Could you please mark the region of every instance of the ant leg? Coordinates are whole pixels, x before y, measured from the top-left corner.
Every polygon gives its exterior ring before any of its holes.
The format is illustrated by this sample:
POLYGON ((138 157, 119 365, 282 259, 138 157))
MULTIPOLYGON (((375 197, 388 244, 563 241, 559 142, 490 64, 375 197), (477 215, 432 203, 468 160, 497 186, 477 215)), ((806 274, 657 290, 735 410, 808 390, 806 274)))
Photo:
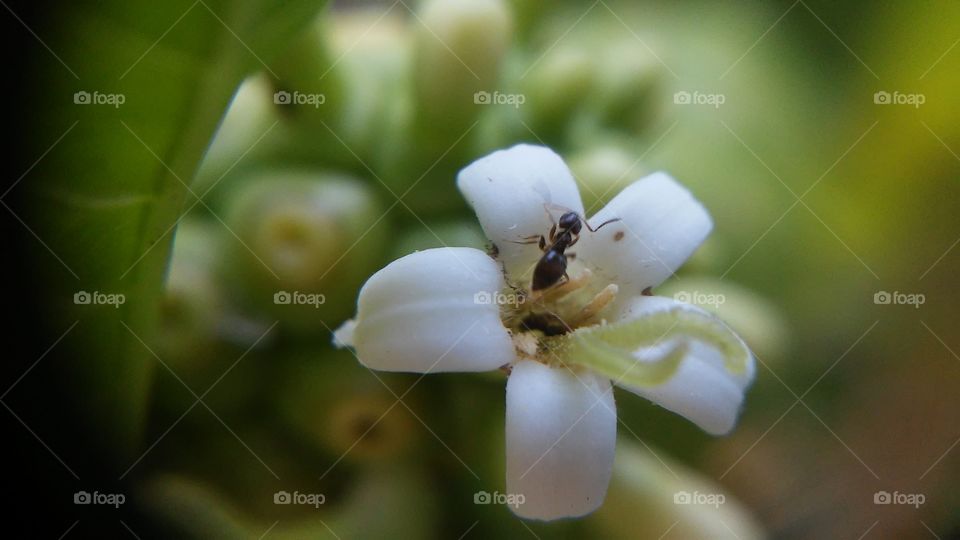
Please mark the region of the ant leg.
POLYGON ((568 248, 574 245, 578 242, 579 238, 579 235, 574 235, 572 240, 567 246, 568 248))
POLYGON ((546 246, 546 239, 541 235, 539 239, 539 248, 543 251, 545 250, 546 246))
POLYGON ((522 241, 509 241, 517 244, 539 244, 542 249, 546 242, 545 238, 541 235, 534 235, 527 237, 522 237, 525 239, 522 241))
MULTIPOLYGON (((550 203, 544 203, 544 208, 548 218, 552 224, 549 233, 547 237, 549 243, 551 244, 555 241, 556 237, 557 227, 557 222, 553 215, 551 214, 549 209, 550 203)), ((543 249, 543 247, 540 248, 543 249)))
POLYGON ((550 212, 549 206, 549 203, 544 203, 544 209, 548 217, 551 221, 551 222, 555 221, 553 216, 550 212))
POLYGON ((565 253, 565 255, 569 262, 570 261, 575 260, 576 256, 576 253, 565 253))
POLYGON ((617 217, 619 218, 614 218, 606 221, 602 223, 595 228, 591 227, 586 220, 582 221, 591 232, 595 232, 607 225, 614 222, 621 221, 621 218, 617 217))

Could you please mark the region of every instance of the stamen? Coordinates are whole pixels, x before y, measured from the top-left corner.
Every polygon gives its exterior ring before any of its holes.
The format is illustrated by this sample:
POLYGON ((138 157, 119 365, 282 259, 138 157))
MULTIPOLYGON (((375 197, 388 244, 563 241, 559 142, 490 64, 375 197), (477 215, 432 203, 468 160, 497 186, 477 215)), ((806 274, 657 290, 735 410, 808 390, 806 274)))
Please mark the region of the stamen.
POLYGON ((522 356, 528 358, 534 358, 537 356, 538 342, 537 338, 533 335, 529 333, 518 333, 513 336, 513 341, 516 349, 520 354, 522 356))
POLYGON ((601 311, 615 298, 618 292, 618 286, 615 284, 609 284, 602 290, 572 318, 570 322, 571 326, 577 327, 582 325, 598 314, 601 311))
POLYGON ((534 293, 534 301, 540 301, 544 302, 557 300, 575 291, 584 287, 589 281, 592 276, 592 272, 588 268, 584 268, 577 277, 571 278, 558 286, 552 287, 541 293, 540 292, 534 293))

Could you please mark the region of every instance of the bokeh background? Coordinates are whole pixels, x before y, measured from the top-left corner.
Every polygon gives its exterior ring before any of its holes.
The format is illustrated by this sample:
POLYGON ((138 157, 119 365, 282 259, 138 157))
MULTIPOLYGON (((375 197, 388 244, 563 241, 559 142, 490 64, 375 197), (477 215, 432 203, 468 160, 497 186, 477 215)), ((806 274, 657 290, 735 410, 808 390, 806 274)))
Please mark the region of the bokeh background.
POLYGON ((960 3, 946 0, 923 2, 641 2, 433 1, 363 2, 186 0, 156 3, 133 1, 4 4, 6 24, 23 45, 10 50, 10 115, 18 148, 2 199, 10 277, 3 405, 10 523, 25 536, 379 538, 517 537, 556 538, 954 538, 960 536, 960 367, 956 278, 960 271, 960 3), (455 172, 476 158, 518 141, 550 145, 568 160, 593 211, 643 173, 665 169, 690 188, 715 217, 715 233, 679 274, 656 292, 710 305, 745 337, 758 356, 758 374, 737 430, 719 440, 634 395, 617 394, 620 419, 617 464, 607 503, 591 517, 545 524, 519 521, 503 506, 474 503, 478 492, 503 492, 503 374, 429 376, 372 373, 330 343, 331 331, 353 314, 357 289, 370 274, 401 254, 439 245, 483 246, 484 238, 454 185, 455 172), (721 507, 674 504, 678 490, 725 495, 721 507), (124 497, 121 505, 74 504, 80 492, 124 497), (323 504, 276 504, 280 492, 321 496, 323 504), (296 292, 315 302, 295 306, 274 295, 296 292))

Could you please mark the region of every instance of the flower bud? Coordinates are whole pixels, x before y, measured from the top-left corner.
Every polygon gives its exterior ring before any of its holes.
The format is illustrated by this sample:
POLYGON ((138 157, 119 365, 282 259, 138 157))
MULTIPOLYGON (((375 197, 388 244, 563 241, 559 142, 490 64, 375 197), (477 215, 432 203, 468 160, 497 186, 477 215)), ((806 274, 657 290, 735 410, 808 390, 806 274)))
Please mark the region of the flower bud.
MULTIPOLYGON (((386 13, 379 10, 367 9, 337 11, 331 12, 330 34, 331 50, 340 60, 331 70, 341 72, 345 89, 344 102, 339 125, 329 127, 358 155, 370 160, 373 167, 382 169, 379 164, 398 152, 397 147, 402 143, 411 118, 409 102, 409 72, 412 41, 411 23, 404 18, 405 10, 398 5, 386 13)), ((350 154, 344 151, 342 143, 334 139, 331 146, 341 153, 350 154)), ((325 138, 331 135, 325 129, 319 135, 325 138)))
POLYGON ((251 528, 243 521, 230 501, 198 480, 180 475, 164 474, 150 479, 140 485, 137 499, 142 510, 163 526, 165 530, 179 537, 208 537, 239 538, 253 534, 251 528))
POLYGON ((185 220, 178 227, 169 266, 166 286, 160 304, 160 321, 155 341, 157 353, 181 376, 190 378, 200 372, 214 353, 218 328, 224 309, 221 286, 215 271, 219 237, 213 223, 185 220))
POLYGON ((542 0, 509 0, 510 8, 515 20, 515 30, 516 38, 525 42, 529 40, 542 24, 542 21, 547 18, 555 11, 558 6, 553 3, 542 0))
POLYGON ((717 236, 711 236, 694 252, 684 265, 684 274, 696 274, 721 275, 729 266, 730 260, 726 258, 728 255, 728 249, 724 238, 717 236))
POLYGON ((423 4, 418 16, 414 65, 414 80, 417 109, 424 126, 432 131, 455 132, 457 136, 468 126, 471 119, 477 115, 482 104, 475 101, 477 92, 492 92, 499 78, 500 66, 511 39, 512 17, 502 0, 429 0, 423 4))
POLYGON ((191 188, 196 195, 202 195, 221 182, 228 173, 235 173, 239 169, 254 160, 269 147, 258 140, 271 129, 271 125, 279 119, 271 97, 272 88, 268 80, 262 76, 252 76, 242 83, 237 90, 220 126, 217 130, 201 163, 191 188))
POLYGON ((255 173, 236 187, 226 202, 224 237, 225 255, 221 261, 221 268, 233 299, 242 307, 271 320, 280 320, 292 327, 316 331, 321 320, 333 325, 350 314, 360 283, 378 266, 387 223, 377 223, 381 210, 366 185, 352 178, 326 173, 281 169, 255 173))
POLYGON ((591 107, 599 123, 616 126, 630 133, 639 133, 655 119, 664 105, 658 105, 657 97, 663 74, 664 68, 653 54, 647 51, 634 38, 624 42, 610 45, 602 50, 601 61, 598 66, 597 87, 591 107))
MULTIPOLYGON (((334 489, 330 482, 291 480, 291 476, 282 475, 279 482, 272 481, 241 493, 243 501, 229 499, 223 486, 210 485, 207 480, 181 474, 165 474, 154 476, 139 486, 137 497, 141 509, 170 536, 188 538, 254 538, 266 536, 283 539, 342 537, 347 538, 431 538, 438 537, 436 508, 438 504, 435 488, 420 469, 407 467, 389 467, 369 470, 350 480, 344 488, 334 489), (376 519, 371 519, 371 509, 376 511, 376 519)), ((229 494, 236 495, 238 490, 230 490, 229 494)))
POLYGON ((668 534, 677 538, 710 538, 732 536, 745 540, 764 537, 763 532, 745 507, 719 485, 667 457, 659 450, 655 458, 650 450, 641 448, 632 441, 621 439, 618 443, 613 475, 605 501, 588 522, 602 537, 611 539, 658 538, 668 534))
POLYGON ((447 246, 468 247, 484 250, 489 243, 479 226, 475 223, 459 222, 446 222, 448 223, 432 224, 429 230, 419 224, 412 225, 398 235, 398 239, 391 253, 391 258, 396 259, 414 252, 427 249, 447 246))
MULTIPOLYGON (((153 416, 173 423, 194 401, 195 397, 185 390, 185 385, 198 393, 211 386, 228 369, 232 375, 217 384, 217 391, 205 397, 205 402, 223 414, 240 409, 261 390, 263 381, 259 362, 247 362, 233 369, 230 365, 258 339, 261 344, 268 343, 270 336, 264 336, 270 325, 260 328, 248 343, 233 345, 227 341, 237 341, 228 333, 236 333, 235 324, 219 272, 219 257, 222 253, 222 225, 212 220, 186 219, 178 226, 168 271, 166 286, 159 303, 159 318, 156 332, 149 347, 165 366, 157 368, 163 372, 154 383, 152 398, 153 416), (167 368, 177 376, 170 377, 167 368)), ((183 419, 184 425, 206 420, 201 416, 190 416, 183 419)), ((250 351, 248 356, 255 357, 257 351, 250 351)))
POLYGON ((379 462, 401 453, 410 447, 418 434, 414 428, 415 421, 405 407, 391 407, 397 399, 381 383, 367 374, 347 351, 325 351, 323 361, 318 363, 315 355, 289 358, 280 386, 280 415, 297 434, 314 447, 323 451, 330 460, 342 457, 348 462, 379 462))
POLYGON ((568 163, 578 183, 586 211, 589 216, 598 210, 625 187, 650 172, 635 156, 614 145, 595 147, 578 153, 571 157, 568 163))
POLYGON ((322 129, 321 121, 330 124, 336 124, 345 99, 343 75, 329 50, 323 18, 317 20, 296 37, 286 50, 271 62, 273 72, 278 76, 279 80, 272 81, 275 89, 273 102, 284 116, 293 120, 322 129))
POLYGON ((546 141, 555 143, 561 141, 568 126, 584 108, 584 101, 592 90, 597 74, 595 60, 587 49, 577 47, 559 47, 550 51, 534 65, 522 80, 522 92, 527 98, 523 110, 530 128, 546 141))

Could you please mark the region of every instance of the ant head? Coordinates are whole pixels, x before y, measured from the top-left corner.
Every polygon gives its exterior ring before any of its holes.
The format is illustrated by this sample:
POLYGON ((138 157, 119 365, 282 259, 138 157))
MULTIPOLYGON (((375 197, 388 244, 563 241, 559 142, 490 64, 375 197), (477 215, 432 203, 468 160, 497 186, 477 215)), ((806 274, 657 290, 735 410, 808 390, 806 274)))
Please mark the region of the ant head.
POLYGON ((579 233, 581 229, 581 220, 578 214, 574 212, 565 212, 560 218, 557 225, 562 229, 568 230, 575 234, 579 233))

